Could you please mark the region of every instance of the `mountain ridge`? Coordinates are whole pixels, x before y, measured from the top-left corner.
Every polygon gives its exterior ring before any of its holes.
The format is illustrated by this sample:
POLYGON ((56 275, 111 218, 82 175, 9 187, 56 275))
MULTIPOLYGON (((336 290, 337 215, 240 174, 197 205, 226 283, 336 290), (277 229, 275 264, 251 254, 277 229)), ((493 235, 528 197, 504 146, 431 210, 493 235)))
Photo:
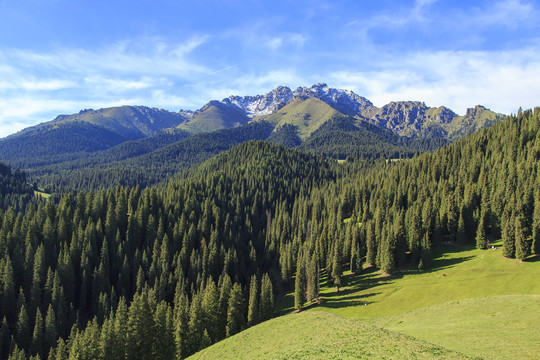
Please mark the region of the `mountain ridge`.
POLYGON ((8 136, 0 141, 24 135, 36 134, 44 130, 58 127, 71 122, 83 122, 102 127, 128 140, 134 140, 152 135, 158 131, 169 128, 179 128, 192 133, 206 132, 241 125, 274 115, 293 101, 315 99, 322 101, 341 113, 390 130, 399 135, 411 137, 444 137, 453 140, 493 123, 503 118, 502 114, 495 113, 480 104, 468 109, 465 115, 459 115, 445 106, 429 107, 422 101, 393 101, 379 108, 366 98, 359 95, 350 90, 332 88, 323 82, 309 87, 299 87, 293 91, 289 87, 279 86, 263 95, 247 96, 232 95, 219 101, 213 99, 196 111, 182 110, 175 112, 143 106, 120 106, 95 110, 89 109, 82 110, 78 113, 69 115, 59 115, 53 120, 30 127, 8 136))

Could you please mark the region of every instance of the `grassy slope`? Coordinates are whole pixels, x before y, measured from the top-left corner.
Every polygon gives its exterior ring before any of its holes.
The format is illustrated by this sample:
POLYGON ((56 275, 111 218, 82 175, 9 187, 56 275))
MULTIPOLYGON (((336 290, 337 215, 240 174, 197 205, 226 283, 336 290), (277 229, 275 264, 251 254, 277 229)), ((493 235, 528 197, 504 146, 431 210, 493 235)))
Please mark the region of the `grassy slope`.
POLYGON ((178 128, 188 131, 190 133, 194 134, 214 131, 226 128, 234 127, 247 124, 249 120, 247 116, 239 109, 222 104, 218 102, 211 102, 203 107, 199 112, 195 113, 193 117, 185 124, 178 126, 178 128))
POLYGON ((515 260, 502 257, 501 250, 478 250, 471 247, 451 246, 434 254, 432 271, 405 270, 389 278, 381 277, 379 273, 369 268, 357 276, 346 274, 344 278, 348 283, 339 294, 332 288, 322 287, 324 302, 321 307, 348 318, 366 320, 376 317, 387 316, 428 306, 467 298, 499 295, 540 294, 540 264, 536 262, 517 263, 515 260), (369 304, 359 308, 354 305, 369 304))
POLYGON ((374 358, 397 359, 466 359, 465 355, 444 349, 408 336, 395 333, 365 323, 347 319, 330 313, 305 311, 298 314, 291 314, 268 321, 251 328, 224 341, 218 343, 194 355, 189 359, 360 359, 374 358))
POLYGON ((336 116, 345 116, 327 104, 320 100, 314 99, 305 99, 307 100, 296 99, 274 114, 262 118, 272 123, 277 124, 276 129, 286 124, 290 124, 297 127, 299 136, 303 141, 312 133, 327 121, 336 116))
MULTIPOLYGON (((484 251, 464 246, 449 246, 435 251, 432 270, 426 272, 410 269, 390 277, 383 277, 372 268, 365 269, 362 274, 356 275, 346 271, 343 278, 344 285, 338 294, 332 286, 321 286, 321 304, 299 314, 292 314, 293 294, 286 295, 277 306, 281 314, 288 314, 269 321, 217 344, 199 354, 194 358, 211 358, 217 355, 244 358, 352 358, 430 358, 424 353, 392 353, 398 347, 394 339, 400 332, 443 348, 474 356, 499 359, 540 358, 538 320, 540 301, 540 258, 536 257, 524 263, 502 257, 501 249, 484 251), (381 327, 390 331, 383 337, 381 327), (366 347, 374 352, 366 354, 366 347), (337 331, 339 340, 332 335, 337 331)), ((406 351, 411 346, 418 349, 419 344, 408 338, 409 342, 401 343, 400 351, 406 351)), ((441 353, 433 358, 449 358, 451 353, 441 353)))
POLYGON ((374 324, 390 330, 409 335, 451 349, 458 349, 465 353, 489 358, 508 359, 528 359, 539 358, 540 352, 538 317, 540 313, 540 295, 500 295, 486 297, 465 299, 431 306, 375 320, 374 324))

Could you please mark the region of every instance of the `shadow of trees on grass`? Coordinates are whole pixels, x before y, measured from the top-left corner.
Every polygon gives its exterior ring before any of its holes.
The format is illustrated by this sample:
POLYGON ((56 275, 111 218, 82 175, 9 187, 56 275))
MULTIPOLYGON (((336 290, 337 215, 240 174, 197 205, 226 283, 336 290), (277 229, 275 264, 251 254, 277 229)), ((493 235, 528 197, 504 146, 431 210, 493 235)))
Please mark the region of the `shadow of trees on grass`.
MULTIPOLYGON (((321 299, 320 306, 330 308, 340 308, 352 306, 359 306, 371 304, 375 302, 367 299, 382 293, 374 291, 377 287, 391 283, 407 274, 415 274, 430 273, 450 268, 474 258, 474 256, 451 256, 455 253, 466 252, 475 248, 471 246, 447 245, 442 248, 434 249, 433 256, 434 257, 428 269, 419 270, 411 265, 401 268, 393 274, 389 276, 381 276, 379 269, 373 266, 364 269, 358 274, 347 274, 342 276, 341 281, 342 285, 340 291, 327 292, 321 295, 321 299)), ((331 288, 332 282, 326 275, 327 280, 326 285, 331 288)), ((528 261, 536 261, 540 260, 540 255, 534 259, 528 259, 528 261)))

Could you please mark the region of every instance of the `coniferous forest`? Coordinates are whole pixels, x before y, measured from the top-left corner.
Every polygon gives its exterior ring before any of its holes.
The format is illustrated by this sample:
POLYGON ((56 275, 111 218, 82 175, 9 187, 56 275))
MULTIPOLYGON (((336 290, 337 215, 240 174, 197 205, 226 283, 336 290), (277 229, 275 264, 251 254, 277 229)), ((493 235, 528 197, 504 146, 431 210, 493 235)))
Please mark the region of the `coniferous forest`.
POLYGON ((0 357, 14 359, 182 359, 218 341, 272 317, 275 300, 285 292, 294 290, 296 309, 317 298, 323 276, 339 289, 344 270, 360 273, 367 263, 390 275, 406 266, 429 270, 433 248, 446 243, 471 244, 485 250, 493 240, 503 239, 502 256, 522 260, 531 254, 540 254, 540 109, 521 111, 491 126, 437 150, 398 161, 354 157, 338 162, 311 151, 303 152, 265 141, 243 142, 159 186, 115 186, 88 192, 61 192, 47 200, 34 197, 25 174, 6 165, 0 166, 0 357))

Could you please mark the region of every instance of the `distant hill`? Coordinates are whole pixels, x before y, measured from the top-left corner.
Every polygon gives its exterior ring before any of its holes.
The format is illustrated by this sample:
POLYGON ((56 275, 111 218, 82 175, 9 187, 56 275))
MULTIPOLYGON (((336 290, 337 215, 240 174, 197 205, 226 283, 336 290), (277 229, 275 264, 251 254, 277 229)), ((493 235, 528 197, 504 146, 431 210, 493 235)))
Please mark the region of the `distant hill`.
POLYGON ((245 112, 235 107, 228 106, 218 101, 211 101, 202 108, 194 113, 187 123, 179 125, 178 127, 191 133, 196 133, 207 132, 244 125, 248 123, 249 119, 245 112))
POLYGON ((346 116, 321 100, 308 98, 304 100, 300 99, 295 99, 278 111, 270 115, 261 118, 271 123, 276 124, 276 131, 286 125, 291 125, 297 129, 298 135, 301 140, 305 140, 315 131, 328 121, 334 118, 346 116))
POLYGON ((78 158, 81 154, 101 151, 130 140, 136 140, 150 136, 161 130, 175 127, 186 120, 190 116, 189 112, 174 113, 169 111, 138 106, 123 106, 96 110, 84 110, 74 115, 60 115, 56 119, 23 130, 0 140, 0 160, 15 163, 20 166, 34 166, 35 164, 55 162, 78 158))
POLYGON ((162 129, 174 127, 187 120, 190 116, 190 112, 180 112, 176 113, 165 110, 140 106, 122 106, 96 110, 88 109, 72 115, 60 115, 54 120, 32 127, 23 130, 11 136, 16 137, 31 133, 36 133, 52 127, 57 128, 65 124, 80 122, 92 124, 103 128, 129 139, 135 139, 149 136, 162 129))

